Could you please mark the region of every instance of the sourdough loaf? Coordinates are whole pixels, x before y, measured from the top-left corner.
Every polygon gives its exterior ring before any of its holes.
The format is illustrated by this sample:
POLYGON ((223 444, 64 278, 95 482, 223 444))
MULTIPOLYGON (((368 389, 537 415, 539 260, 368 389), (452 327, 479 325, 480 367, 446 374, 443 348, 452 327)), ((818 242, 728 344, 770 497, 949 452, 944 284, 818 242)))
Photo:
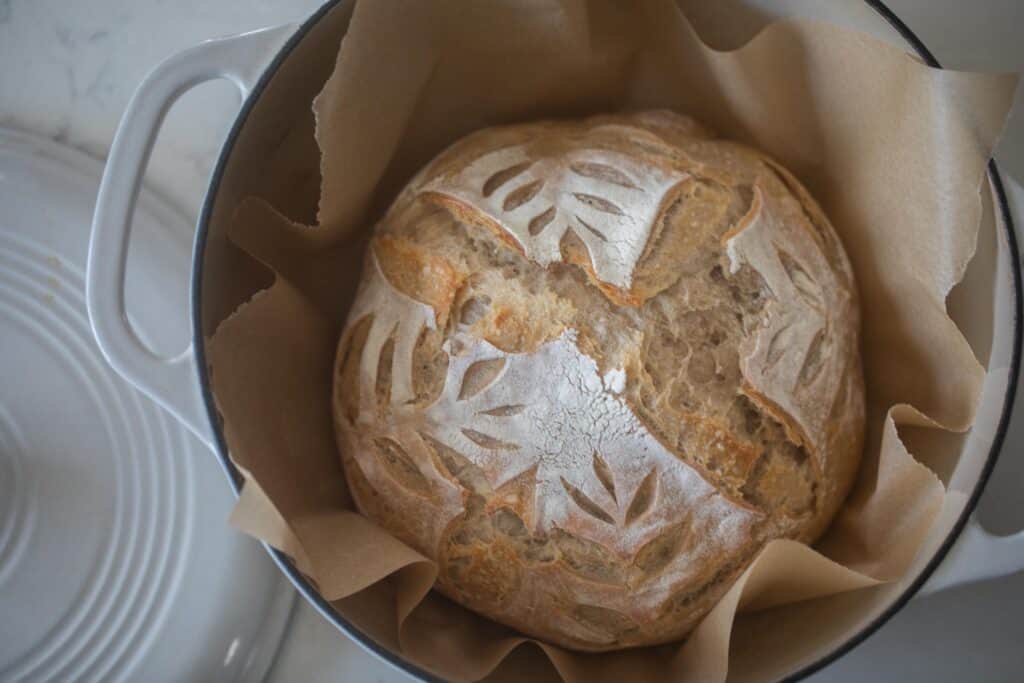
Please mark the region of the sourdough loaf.
POLYGON ((766 542, 779 537, 812 542, 821 534, 850 487, 862 448, 864 409, 856 288, 849 262, 831 225, 797 179, 770 159, 750 148, 716 139, 685 116, 658 111, 565 122, 532 123, 478 131, 448 148, 410 182, 375 229, 360 287, 339 344, 334 387, 336 432, 350 489, 361 512, 440 565, 436 589, 465 606, 532 636, 580 650, 600 650, 664 642, 683 637, 723 594, 766 542))

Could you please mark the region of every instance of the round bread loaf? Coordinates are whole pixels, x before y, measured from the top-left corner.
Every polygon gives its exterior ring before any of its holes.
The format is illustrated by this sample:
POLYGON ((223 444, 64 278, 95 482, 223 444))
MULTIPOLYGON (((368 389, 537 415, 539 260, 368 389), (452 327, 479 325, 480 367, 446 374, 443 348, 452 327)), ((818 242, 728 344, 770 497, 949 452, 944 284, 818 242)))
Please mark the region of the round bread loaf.
POLYGON ((707 613, 766 543, 775 538, 816 541, 847 494, 857 468, 863 441, 864 391, 858 344, 859 315, 854 275, 837 235, 814 201, 790 173, 753 149, 715 139, 685 116, 657 111, 565 122, 542 122, 489 129, 470 135, 443 152, 410 182, 375 229, 361 284, 340 342, 336 365, 334 409, 339 446, 352 495, 361 512, 438 564, 437 589, 462 605, 530 635, 574 649, 595 651, 679 640, 707 613))

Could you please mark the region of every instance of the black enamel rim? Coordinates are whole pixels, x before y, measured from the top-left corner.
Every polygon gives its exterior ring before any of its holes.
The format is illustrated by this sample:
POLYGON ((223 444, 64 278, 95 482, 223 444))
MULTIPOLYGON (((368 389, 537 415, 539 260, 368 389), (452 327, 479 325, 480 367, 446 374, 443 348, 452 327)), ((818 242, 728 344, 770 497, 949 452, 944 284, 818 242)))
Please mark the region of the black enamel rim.
MULTIPOLYGON (((827 666, 874 634, 914 596, 940 564, 962 531, 977 503, 999 456, 1008 429, 1016 392, 1021 359, 1022 325, 1022 278, 1018 247, 1010 212, 999 171, 994 160, 989 160, 988 175, 995 192, 1004 227, 1012 271, 1014 328, 1009 380, 998 425, 983 469, 962 513, 941 546, 914 582, 881 614, 859 632, 835 647, 831 652, 781 680, 787 682, 798 681, 827 666)), ((202 396, 214 434, 217 456, 236 494, 240 491, 243 477, 227 456, 228 451, 213 397, 208 375, 201 316, 204 254, 214 202, 228 161, 240 132, 253 108, 274 75, 296 46, 319 20, 344 0, 328 0, 299 27, 273 58, 243 104, 224 143, 211 177, 198 222, 193 252, 191 299, 193 339, 202 396)), ((282 552, 263 544, 276 564, 308 602, 341 631, 390 664, 425 681, 445 683, 442 679, 408 661, 381 645, 334 610, 282 552)), ((887 21, 929 66, 942 68, 935 57, 914 33, 880 0, 863 1, 887 21)))

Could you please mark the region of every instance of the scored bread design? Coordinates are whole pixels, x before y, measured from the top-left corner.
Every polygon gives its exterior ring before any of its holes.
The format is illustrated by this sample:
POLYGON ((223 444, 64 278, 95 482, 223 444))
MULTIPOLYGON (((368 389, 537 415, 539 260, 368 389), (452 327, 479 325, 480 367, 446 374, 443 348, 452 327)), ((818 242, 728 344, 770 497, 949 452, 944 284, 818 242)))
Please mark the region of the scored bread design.
POLYGON ((336 430, 349 485, 360 511, 439 564, 438 590, 468 607, 528 634, 576 649, 601 650, 663 642, 684 636, 715 603, 768 540, 785 537, 811 542, 822 533, 850 486, 860 456, 864 415, 856 293, 851 269, 834 230, 791 174, 752 149, 713 139, 691 120, 667 111, 493 128, 469 136, 442 153, 412 180, 374 231, 360 287, 339 344, 335 383, 336 430))
MULTIPOLYGON (((666 194, 686 176, 676 169, 644 165, 640 159, 615 151, 590 148, 544 150, 545 156, 533 156, 529 143, 499 149, 483 155, 453 176, 440 176, 425 184, 424 191, 441 193, 485 213, 514 239, 526 258, 543 266, 562 260, 561 242, 569 229, 585 244, 597 279, 621 288, 629 288, 635 265, 647 244, 650 232, 666 194)), ((636 137, 644 134, 641 130, 625 133, 636 137)))

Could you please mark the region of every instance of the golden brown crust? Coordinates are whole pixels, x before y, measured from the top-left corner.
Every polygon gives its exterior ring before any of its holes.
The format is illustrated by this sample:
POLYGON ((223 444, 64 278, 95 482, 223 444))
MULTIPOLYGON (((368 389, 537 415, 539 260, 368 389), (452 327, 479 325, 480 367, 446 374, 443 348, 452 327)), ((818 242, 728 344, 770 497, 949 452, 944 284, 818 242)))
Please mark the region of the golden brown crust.
POLYGON ((811 542, 820 535, 850 488, 863 443, 863 381, 857 342, 859 320, 853 274, 838 239, 819 208, 792 175, 753 149, 715 139, 691 120, 669 112, 648 112, 567 122, 546 122, 479 131, 450 147, 415 177, 377 227, 363 284, 339 347, 335 385, 336 428, 354 498, 363 512, 439 563, 438 589, 464 605, 531 635, 573 648, 596 651, 663 642, 682 637, 706 614, 769 539, 786 537, 811 542))
POLYGON ((465 278, 464 274, 445 258, 435 254, 406 239, 381 236, 373 241, 377 257, 386 278, 398 291, 414 293, 417 299, 431 306, 441 325, 446 322, 452 303, 465 278))

